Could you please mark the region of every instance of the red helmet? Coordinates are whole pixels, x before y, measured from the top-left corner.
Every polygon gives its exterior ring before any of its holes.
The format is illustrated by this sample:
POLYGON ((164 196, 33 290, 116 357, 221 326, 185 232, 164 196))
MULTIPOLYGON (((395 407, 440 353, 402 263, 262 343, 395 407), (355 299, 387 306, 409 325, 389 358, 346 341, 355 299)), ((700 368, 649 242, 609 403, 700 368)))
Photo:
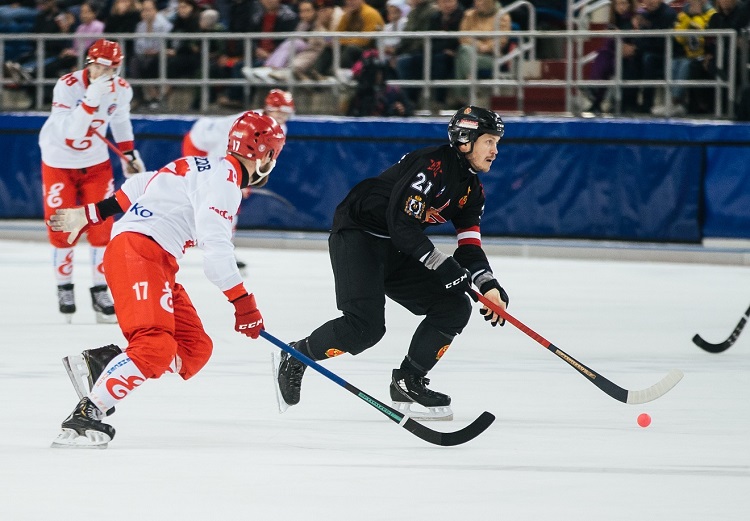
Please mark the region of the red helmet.
POLYGON ((89 47, 87 55, 86 64, 95 63, 110 67, 117 67, 122 63, 123 55, 120 45, 114 41, 104 39, 100 39, 96 41, 89 47))
POLYGON ((295 106, 293 98, 290 92, 284 91, 280 89, 272 89, 265 99, 265 111, 279 111, 291 114, 295 114, 295 106))
POLYGON ((248 111, 241 115, 233 124, 230 130, 227 151, 252 160, 260 160, 270 153, 270 159, 275 160, 281 152, 285 143, 285 135, 279 124, 270 116, 248 111))

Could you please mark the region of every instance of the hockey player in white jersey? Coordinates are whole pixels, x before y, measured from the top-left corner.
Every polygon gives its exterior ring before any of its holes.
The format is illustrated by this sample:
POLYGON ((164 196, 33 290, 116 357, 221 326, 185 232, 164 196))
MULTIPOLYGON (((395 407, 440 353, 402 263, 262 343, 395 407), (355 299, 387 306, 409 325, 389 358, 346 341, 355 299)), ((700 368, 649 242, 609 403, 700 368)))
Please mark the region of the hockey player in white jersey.
MULTIPOLYGON (((183 137, 182 155, 189 155, 204 156, 223 153, 227 134, 233 123, 241 113, 229 116, 213 117, 204 117, 197 119, 188 133, 183 137)), ((295 113, 295 105, 291 93, 278 89, 272 89, 266 97, 263 109, 253 111, 271 116, 280 124, 285 136, 287 132, 286 123, 295 113)))
POLYGON ((101 421, 124 398, 148 379, 157 378, 166 372, 178 373, 184 380, 194 376, 208 362, 213 346, 184 287, 175 281, 178 263, 187 248, 195 245, 204 251, 204 272, 235 307, 235 331, 256 339, 263 328, 263 320, 254 296, 246 290, 235 262, 232 241, 232 224, 241 200, 241 189, 267 179, 285 143, 285 137, 278 123, 269 116, 248 112, 236 120, 229 133, 228 145, 223 156, 187 156, 173 161, 156 172, 150 172, 128 179, 113 197, 81 207, 59 210, 50 219, 51 227, 74 238, 89 227, 94 228, 115 214, 125 212, 113 227, 111 240, 104 254, 105 275, 113 296, 119 325, 128 344, 124 351, 114 344, 64 358, 69 375, 81 398, 75 409, 62 423, 62 430, 52 447, 104 448, 115 435, 114 427, 101 421))
MULTIPOLYGON (((196 120, 191 129, 183 138, 182 152, 185 156, 189 155, 204 156, 223 153, 227 134, 233 123, 241 113, 229 116, 215 117, 203 117, 196 120)), ((291 93, 280 89, 272 89, 266 96, 263 109, 253 111, 271 116, 279 123, 285 135, 287 134, 286 122, 295 114, 295 105, 291 93)), ((237 265, 243 275, 247 264, 236 258, 237 265)), ((250 189, 244 189, 243 198, 249 197, 250 189)), ((262 182, 255 188, 260 188, 266 183, 262 182)), ((236 232, 236 221, 234 229, 236 232)))
MULTIPOLYGON (((118 148, 131 160, 122 164, 126 176, 146 170, 135 147, 130 115, 131 86, 117 74, 123 58, 121 48, 117 42, 99 39, 88 49, 85 68, 65 75, 58 80, 54 88, 51 113, 41 129, 39 138, 42 160, 42 176, 45 219, 49 218, 57 209, 99 201, 114 192, 114 181, 108 146, 102 138, 110 127, 118 148)), ((92 285, 90 292, 97 322, 116 323, 112 301, 107 290, 102 263, 104 249, 109 239, 112 222, 90 230, 87 237, 91 250, 92 285)), ((58 293, 59 309, 69 323, 76 310, 73 279, 74 246, 78 240, 66 241, 66 235, 49 229, 48 234, 53 250, 53 264, 58 293)))

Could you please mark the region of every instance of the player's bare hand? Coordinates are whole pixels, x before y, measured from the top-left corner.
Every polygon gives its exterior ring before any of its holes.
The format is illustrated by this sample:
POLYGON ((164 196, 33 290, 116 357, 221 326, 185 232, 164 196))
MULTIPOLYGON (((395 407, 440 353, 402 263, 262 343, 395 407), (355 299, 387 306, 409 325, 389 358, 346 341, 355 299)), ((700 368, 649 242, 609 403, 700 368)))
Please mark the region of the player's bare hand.
MULTIPOLYGON (((497 283, 482 295, 503 310, 506 310, 509 303, 509 297, 503 288, 497 283)), ((479 313, 484 316, 485 320, 490 322, 493 327, 497 325, 503 326, 505 324, 505 320, 499 315, 486 306, 482 306, 479 313)))

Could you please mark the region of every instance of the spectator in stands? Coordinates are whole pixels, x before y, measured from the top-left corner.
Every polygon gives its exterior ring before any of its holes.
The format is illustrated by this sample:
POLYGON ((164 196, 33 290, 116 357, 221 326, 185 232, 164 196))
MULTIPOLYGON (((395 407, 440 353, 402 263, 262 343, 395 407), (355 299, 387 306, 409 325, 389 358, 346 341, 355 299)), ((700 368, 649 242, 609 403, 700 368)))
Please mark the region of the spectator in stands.
MULTIPOLYGON (((136 4, 136 0, 114 0, 105 22, 104 33, 134 33, 138 24, 141 19, 140 10, 140 4, 136 4)), ((124 54, 127 59, 134 54, 134 42, 132 39, 124 42, 124 54)))
MULTIPOLYGON (((734 29, 740 36, 743 30, 750 25, 750 2, 738 0, 717 0, 716 12, 710 19, 707 25, 707 29, 734 29)), ((694 69, 697 77, 719 78, 728 79, 729 59, 729 53, 725 50, 723 63, 718 63, 716 37, 706 38, 706 46, 705 59, 701 66, 694 69)), ((740 83, 747 64, 741 61, 738 47, 737 52, 737 68, 735 80, 738 87, 740 83)), ((700 111, 708 111, 712 109, 712 96, 704 96, 701 101, 696 100, 700 105, 696 108, 700 111)), ((748 103, 750 100, 747 92, 741 92, 739 101, 740 107, 744 111, 743 103, 748 103)), ((737 38, 737 45, 741 46, 741 39, 737 38)), ((693 107, 690 112, 694 112, 693 107)))
MULTIPOLYGON (((0 34, 7 34, 32 32, 37 14, 36 4, 36 0, 0 0, 0 34)), ((31 50, 30 42, 18 40, 5 42, 5 59, 11 61, 17 61, 22 55, 31 50)))
MULTIPOLYGON (((213 79, 225 77, 221 75, 221 69, 219 65, 220 60, 226 55, 226 41, 222 39, 214 39, 209 41, 208 45, 209 51, 209 78, 213 79)), ((220 20, 220 12, 212 8, 208 8, 200 12, 199 17, 199 27, 201 33, 222 33, 226 32, 226 27, 220 20)), ((211 87, 209 91, 209 98, 210 102, 214 102, 218 94, 217 88, 211 87)))
MULTIPOLYGON (((75 16, 71 13, 60 9, 55 0, 45 0, 39 4, 39 12, 35 21, 34 34, 61 34, 67 37, 47 40, 43 44, 45 58, 43 63, 42 78, 57 78, 75 69, 77 58, 73 40, 70 36, 74 33, 76 22, 75 16)), ((20 62, 5 62, 6 69, 14 80, 20 83, 28 83, 38 76, 36 50, 32 51, 20 57, 20 62)), ((52 85, 44 88, 44 97, 46 101, 51 101, 52 95, 52 85)))
MULTIPOLYGON (((135 53, 129 60, 130 72, 129 76, 134 79, 148 79, 157 77, 159 70, 159 54, 162 43, 161 39, 150 36, 151 34, 168 33, 172 31, 172 25, 162 14, 158 12, 155 0, 142 0, 141 19, 137 26, 136 33, 140 36, 135 39, 135 53)), ((146 103, 152 111, 158 109, 161 96, 159 86, 148 85, 136 90, 142 102, 146 103)))
MULTIPOLYGON (((424 79, 424 41, 420 38, 405 38, 397 50, 396 69, 398 77, 405 80, 418 79, 424 79)), ((431 0, 410 0, 411 10, 407 18, 404 30, 410 32, 429 31, 431 24, 431 20, 436 10, 431 0)), ((405 92, 413 102, 419 98, 420 89, 416 88, 406 88, 405 92)))
MULTIPOLYGON (((380 13, 362 0, 345 0, 344 13, 336 29, 341 32, 367 32, 382 31, 385 24, 380 13)), ((351 68, 360 58, 364 50, 375 47, 373 38, 362 37, 346 38, 340 38, 341 52, 341 63, 335 64, 336 68, 351 68)), ((332 76, 334 71, 332 46, 328 44, 323 50, 316 61, 315 69, 320 76, 332 76)))
MULTIPOLYGON (((665 39, 662 35, 658 37, 639 37, 635 39, 638 63, 640 67, 640 79, 652 80, 665 79, 665 39)), ((642 0, 643 9, 639 9, 634 18, 634 28, 640 30, 673 29, 676 21, 676 12, 662 0, 642 0)), ((655 87, 643 87, 641 105, 636 108, 636 112, 650 113, 654 103, 655 87)), ((624 70, 623 79, 638 79, 630 77, 631 73, 639 74, 637 71, 628 71, 627 78, 624 70)), ((682 54, 682 48, 675 48, 678 57, 682 54)))
MULTIPOLYGON (((615 59, 616 47, 614 38, 608 38, 599 50, 591 66, 589 80, 609 80, 615 74, 615 59)), ((610 6, 608 29, 615 30, 629 30, 633 28, 632 19, 636 11, 636 0, 613 0, 610 6)), ((623 71, 631 71, 627 73, 623 72, 624 76, 636 76, 637 64, 635 57, 636 49, 633 39, 624 39, 622 46, 622 63, 623 71)), ((602 112, 602 104, 608 89, 604 87, 594 87, 589 91, 591 104, 586 110, 597 113, 602 112)), ((632 88, 623 89, 623 104, 634 108, 637 102, 637 90, 632 88)))
MULTIPOLYGON (((237 29, 242 32, 265 34, 283 32, 294 32, 299 19, 297 14, 288 6, 281 3, 281 0, 258 0, 249 6, 249 22, 247 18, 237 29)), ((238 78, 248 77, 255 80, 252 69, 256 67, 262 67, 264 63, 281 43, 282 39, 266 38, 254 39, 252 45, 251 68, 243 72, 244 64, 243 60, 238 60, 234 63, 231 73, 232 78, 238 78)), ((242 87, 231 87, 226 90, 226 95, 219 98, 219 104, 228 107, 243 107, 242 99, 244 94, 242 87)), ((240 2, 237 7, 245 11, 244 2, 240 2)), ((230 31, 234 30, 230 24, 230 31)))
MULTIPOLYGON (((455 61, 455 79, 465 80, 470 78, 473 63, 476 59, 477 78, 486 78, 491 77, 496 58, 498 58, 511 50, 512 45, 509 37, 505 36, 499 38, 485 38, 463 37, 458 38, 460 43, 455 61), (500 51, 496 54, 496 45, 500 51)), ((498 17, 499 5, 493 0, 474 0, 474 8, 467 10, 462 19, 459 31, 511 31, 512 23, 510 15, 506 12, 498 17)), ((467 93, 465 87, 459 87, 453 91, 456 98, 453 104, 457 106, 467 105, 467 93)))
POLYGON ((399 87, 388 85, 387 83, 391 68, 387 61, 378 56, 378 51, 371 49, 364 51, 354 76, 358 84, 349 104, 346 115, 359 117, 368 116, 376 116, 387 117, 392 116, 407 117, 412 115, 412 104, 408 97, 399 87))
MULTIPOLYGON (((386 18, 387 22, 384 27, 383 32, 396 32, 408 30, 405 27, 407 21, 407 17, 411 9, 405 0, 388 0, 386 4, 386 18)), ((378 45, 384 58, 392 62, 390 66, 395 66, 395 57, 398 48, 402 41, 402 37, 383 38, 379 40, 378 45)))
MULTIPOLYGON (((256 79, 270 83, 276 80, 282 81, 288 79, 292 57, 305 50, 311 45, 310 40, 300 36, 286 39, 280 43, 265 61, 263 67, 243 67, 242 71, 244 76, 250 80, 256 79)), ((317 10, 314 0, 300 0, 297 5, 299 20, 294 32, 301 34, 317 29, 317 10)))
MULTIPOLYGON (((293 73, 297 79, 302 80, 321 79, 321 77, 314 68, 316 62, 327 43, 330 43, 331 39, 315 38, 306 38, 307 47, 296 54, 292 61, 291 67, 293 73)), ((315 0, 316 8, 316 20, 314 30, 316 32, 335 31, 343 14, 343 10, 339 6, 335 4, 335 0, 315 0)))
MULTIPOLYGON (((185 39, 171 40, 167 53, 167 75, 171 78, 193 78, 200 69, 201 54, 201 47, 200 40, 185 39)), ((171 33, 176 34, 196 33, 200 32, 199 13, 196 0, 178 0, 176 14, 171 33)))
MULTIPOLYGON (((675 36, 676 42, 684 48, 684 55, 673 58, 672 79, 677 80, 686 80, 690 79, 691 62, 694 60, 703 61, 705 57, 705 39, 701 37, 689 36, 675 36)), ((689 0, 677 15, 675 30, 705 29, 710 19, 716 12, 708 0, 689 0)), ((673 106, 670 111, 666 105, 654 106, 650 112, 656 116, 684 116, 687 112, 687 90, 685 86, 676 85, 671 88, 673 106)))
MULTIPOLYGON (((439 80, 453 79, 455 75, 455 58, 459 45, 458 37, 452 38, 435 38, 432 42, 432 64, 431 69, 432 79, 439 80)), ((458 32, 465 10, 458 0, 436 0, 437 12, 433 14, 430 22, 429 31, 437 31, 458 32)), ((446 102, 447 88, 436 88, 434 97, 436 102, 442 105, 446 102)))
POLYGON ((104 31, 104 23, 97 19, 99 11, 99 3, 92 0, 87 0, 80 5, 79 16, 80 22, 75 31, 75 35, 92 35, 92 38, 80 39, 74 39, 74 48, 78 56, 84 56, 89 48, 99 37, 104 31))

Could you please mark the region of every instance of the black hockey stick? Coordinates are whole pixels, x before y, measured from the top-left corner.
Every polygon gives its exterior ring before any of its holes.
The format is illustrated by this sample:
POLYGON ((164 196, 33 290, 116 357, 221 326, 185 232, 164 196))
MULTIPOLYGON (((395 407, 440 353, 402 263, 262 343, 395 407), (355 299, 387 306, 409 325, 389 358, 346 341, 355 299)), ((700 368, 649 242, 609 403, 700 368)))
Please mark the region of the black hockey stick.
POLYGON ((723 342, 716 344, 710 343, 706 341, 698 334, 695 335, 692 340, 697 346, 710 353, 720 353, 726 350, 733 345, 746 325, 748 318, 750 318, 750 306, 748 308, 730 336, 723 342))
POLYGON ((631 404, 640 404, 652 401, 664 395, 678 383, 683 377, 683 373, 678 370, 672 370, 660 381, 648 388, 642 390, 632 391, 620 387, 566 353, 498 306, 476 291, 476 296, 484 305, 549 350, 578 371, 592 383, 608 395, 621 402, 631 404))
POLYGON ((465 443, 473 439, 483 432, 494 422, 495 418, 491 413, 485 411, 469 425, 455 432, 439 432, 426 427, 360 390, 300 352, 263 330, 260 334, 261 336, 289 354, 341 386, 379 411, 411 433, 432 444, 443 446, 453 446, 465 443))

